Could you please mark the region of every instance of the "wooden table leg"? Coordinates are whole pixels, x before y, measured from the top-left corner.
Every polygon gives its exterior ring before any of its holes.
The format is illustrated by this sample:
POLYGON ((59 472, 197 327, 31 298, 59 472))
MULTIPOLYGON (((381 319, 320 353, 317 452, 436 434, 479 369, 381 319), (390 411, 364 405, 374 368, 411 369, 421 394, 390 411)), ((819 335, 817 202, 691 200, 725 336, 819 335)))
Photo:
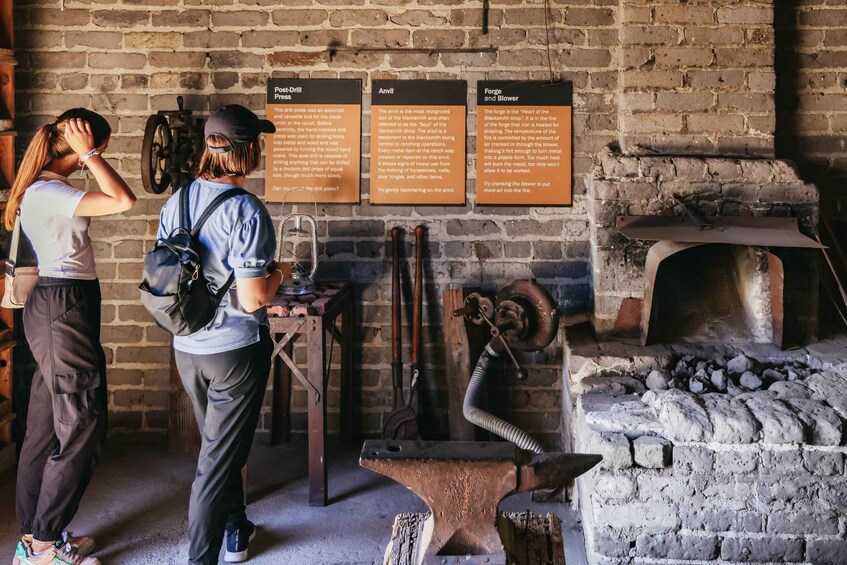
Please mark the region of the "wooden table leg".
POLYGON ((347 300, 342 312, 340 386, 340 432, 342 444, 347 445, 352 444, 352 431, 353 427, 352 408, 353 351, 353 307, 352 300, 347 300))
MULTIPOLYGON (((275 357, 272 361, 273 380, 271 416, 271 434, 270 445, 276 445, 289 442, 289 436, 291 389, 291 370, 279 357, 275 357)), ((296 338, 292 338, 283 348, 282 353, 291 357, 293 349, 293 343, 296 338)))
POLYGON ((307 391, 308 397, 308 443, 309 465, 309 506, 325 506, 327 502, 327 478, 325 454, 326 434, 326 406, 325 397, 326 393, 324 367, 326 348, 326 332, 320 319, 310 319, 307 326, 308 358, 308 373, 307 377, 317 391, 307 391))

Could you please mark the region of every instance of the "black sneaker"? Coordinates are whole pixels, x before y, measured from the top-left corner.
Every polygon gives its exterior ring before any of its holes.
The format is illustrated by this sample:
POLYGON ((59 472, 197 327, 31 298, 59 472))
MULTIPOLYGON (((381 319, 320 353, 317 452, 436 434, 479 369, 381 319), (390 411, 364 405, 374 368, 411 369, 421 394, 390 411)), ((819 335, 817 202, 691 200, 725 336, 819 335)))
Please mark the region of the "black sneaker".
POLYGON ((232 563, 239 563, 248 560, 248 547, 250 542, 252 542, 256 535, 256 526, 246 518, 240 526, 231 530, 227 529, 226 534, 226 549, 224 558, 225 562, 232 563))

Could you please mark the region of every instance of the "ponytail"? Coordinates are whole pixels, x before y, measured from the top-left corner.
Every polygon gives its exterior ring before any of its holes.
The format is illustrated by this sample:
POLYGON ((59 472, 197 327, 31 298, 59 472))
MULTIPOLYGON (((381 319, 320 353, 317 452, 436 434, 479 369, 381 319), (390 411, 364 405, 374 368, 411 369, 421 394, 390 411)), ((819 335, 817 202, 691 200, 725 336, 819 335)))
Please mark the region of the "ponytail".
POLYGON ((15 219, 22 202, 25 190, 36 180, 39 174, 50 159, 50 138, 56 130, 55 124, 48 124, 38 129, 28 146, 18 169, 3 215, 3 223, 6 229, 10 230, 14 227, 15 219))
POLYGON ((98 147, 107 141, 111 133, 111 128, 105 118, 90 110, 79 108, 73 108, 62 113, 55 122, 45 125, 38 129, 29 144, 21 162, 3 213, 3 224, 7 230, 13 229, 16 216, 21 205, 26 189, 33 184, 47 164, 53 160, 63 158, 74 153, 64 136, 64 127, 67 120, 75 118, 86 120, 91 127, 95 147, 98 147))

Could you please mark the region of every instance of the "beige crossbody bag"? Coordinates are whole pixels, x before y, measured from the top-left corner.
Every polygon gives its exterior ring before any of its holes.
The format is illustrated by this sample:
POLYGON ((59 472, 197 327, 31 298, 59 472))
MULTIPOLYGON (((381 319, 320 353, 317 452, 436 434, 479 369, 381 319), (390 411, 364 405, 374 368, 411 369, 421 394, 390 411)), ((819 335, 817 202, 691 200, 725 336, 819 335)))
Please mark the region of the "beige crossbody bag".
POLYGON ((37 267, 16 267, 20 244, 20 211, 17 212, 11 240, 9 257, 6 261, 5 274, 5 289, 0 306, 11 309, 23 308, 27 299, 39 281, 39 271, 37 267))

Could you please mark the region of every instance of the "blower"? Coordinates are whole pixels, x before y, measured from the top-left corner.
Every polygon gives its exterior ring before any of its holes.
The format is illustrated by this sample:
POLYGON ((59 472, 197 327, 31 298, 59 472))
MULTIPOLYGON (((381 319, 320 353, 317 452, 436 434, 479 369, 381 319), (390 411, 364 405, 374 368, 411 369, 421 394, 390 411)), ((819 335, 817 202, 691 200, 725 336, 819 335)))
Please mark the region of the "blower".
POLYGON ((520 367, 512 351, 537 351, 546 347, 555 339, 558 329, 558 314, 554 300, 547 290, 533 279, 527 280, 516 280, 499 291, 494 299, 475 293, 470 294, 464 302, 463 307, 453 312, 453 317, 463 316, 472 323, 489 327, 491 337, 479 359, 470 380, 463 404, 463 414, 468 421, 515 444, 519 447, 539 454, 546 452, 541 443, 524 430, 499 417, 479 408, 480 397, 493 362, 505 353, 517 370, 518 380, 524 380, 527 376, 526 371, 520 367))

